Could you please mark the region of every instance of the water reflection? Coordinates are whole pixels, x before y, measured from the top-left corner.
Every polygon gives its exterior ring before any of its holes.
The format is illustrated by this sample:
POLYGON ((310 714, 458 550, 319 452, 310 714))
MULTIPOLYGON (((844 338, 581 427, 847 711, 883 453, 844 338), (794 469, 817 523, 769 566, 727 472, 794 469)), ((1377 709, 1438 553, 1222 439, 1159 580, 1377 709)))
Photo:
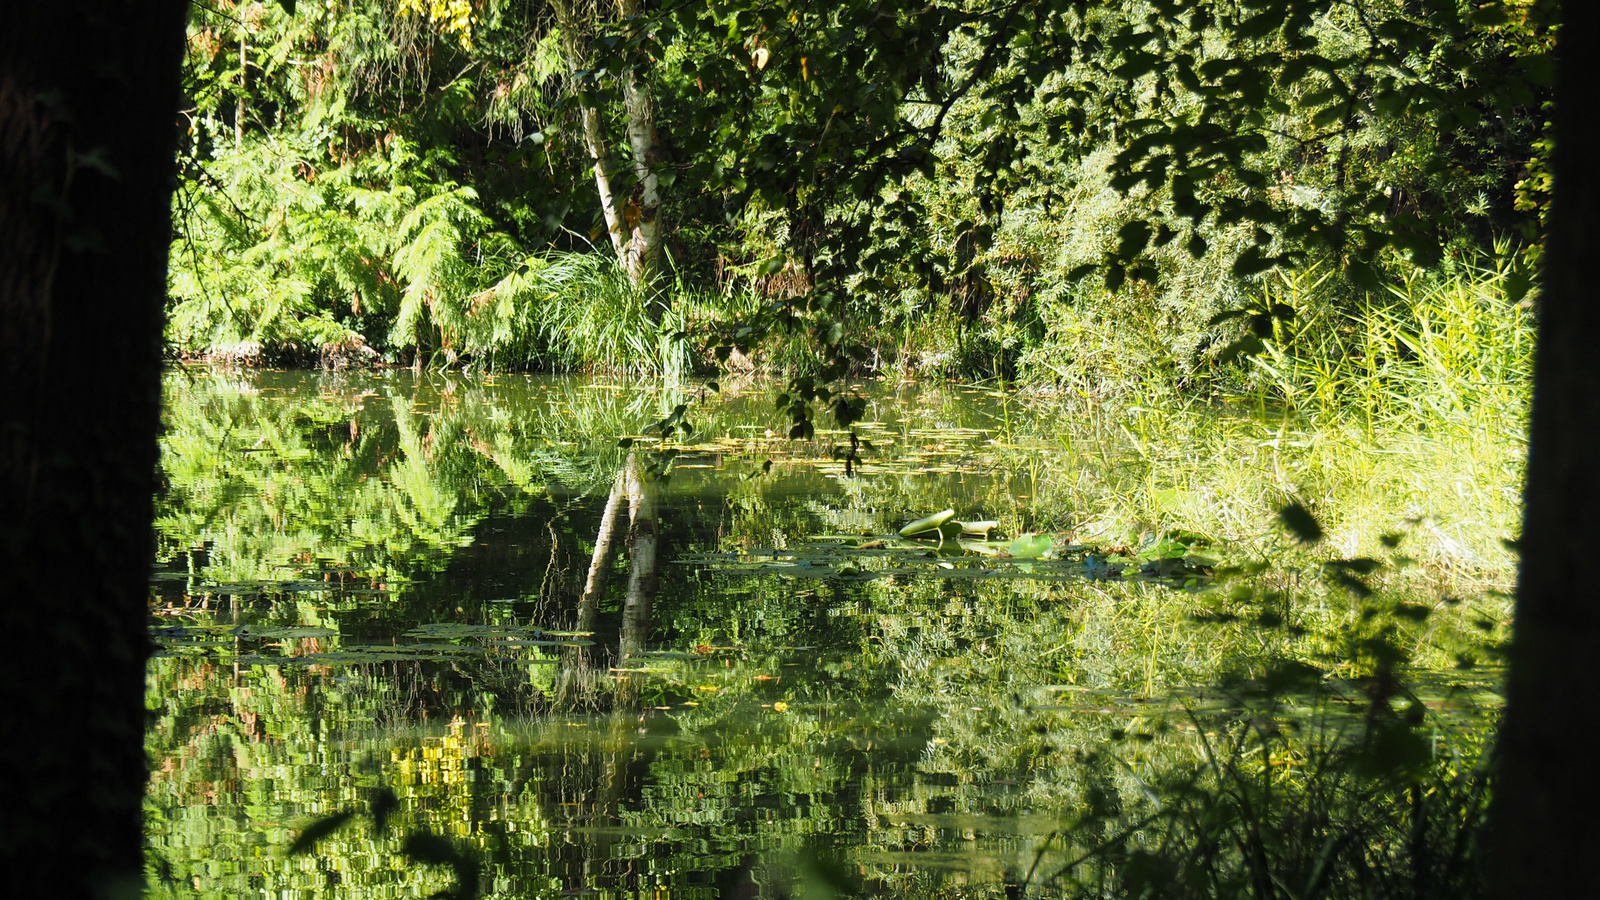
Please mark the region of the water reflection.
POLYGON ((1194 598, 1177 580, 1090 579, 1061 561, 968 561, 912 545, 841 554, 842 537, 887 536, 908 519, 950 506, 969 518, 997 518, 1008 535, 1040 527, 1049 507, 1031 501, 1040 465, 1114 470, 1125 451, 1111 435, 1093 436, 1094 454, 1064 455, 1057 422, 983 398, 939 393, 879 396, 865 431, 874 448, 862 477, 845 479, 828 441, 801 448, 765 431, 761 399, 718 400, 595 382, 417 380, 403 373, 337 377, 264 373, 170 378, 153 623, 150 836, 154 872, 201 896, 381 896, 446 889, 450 875, 405 861, 397 839, 358 822, 334 834, 313 856, 287 857, 291 837, 311 818, 361 806, 382 786, 401 796, 403 827, 426 827, 480 854, 490 895, 731 897, 895 891, 1013 896, 1030 871, 1049 871, 1094 836, 1059 837, 1088 801, 1113 804, 1153 767, 1199 756, 1193 714, 1215 700, 1202 691, 1222 659, 1290 636, 1191 622, 1194 598), (698 430, 671 458, 644 439, 625 452, 617 443, 688 400, 698 430))

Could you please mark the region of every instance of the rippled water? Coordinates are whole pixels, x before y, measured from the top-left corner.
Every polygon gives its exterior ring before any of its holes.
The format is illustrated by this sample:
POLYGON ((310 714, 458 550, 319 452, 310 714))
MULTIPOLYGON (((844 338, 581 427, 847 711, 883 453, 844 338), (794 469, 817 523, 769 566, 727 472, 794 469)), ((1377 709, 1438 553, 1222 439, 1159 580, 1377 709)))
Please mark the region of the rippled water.
POLYGON ((1036 496, 1042 472, 1070 467, 1108 478, 1135 453, 1114 429, 1063 421, 1037 404, 977 388, 893 391, 873 386, 860 472, 846 476, 841 434, 790 443, 763 396, 724 398, 594 380, 192 372, 170 377, 152 612, 150 841, 154 872, 183 896, 422 896, 452 885, 451 872, 402 853, 405 833, 441 834, 481 869, 480 889, 493 896, 735 897, 880 893, 1005 896, 1043 888, 1090 836, 1069 832, 1086 804, 1148 790, 1137 773, 1197 761, 1217 668, 1265 642, 1251 631, 1194 623, 1213 562, 1208 547, 1077 545, 1070 513, 1036 496), (630 453, 644 470, 659 469, 659 582, 636 652, 621 653, 631 561, 624 547, 590 629, 577 630, 578 608, 606 500, 630 453), (996 520, 989 543, 899 539, 900 525, 948 507, 963 521, 996 520), (401 802, 385 833, 359 815, 302 855, 287 850, 308 823, 342 810, 364 811, 385 790, 401 802), (668 445, 647 429, 682 402, 694 431, 668 445), (1037 532, 1035 551, 1008 542, 1037 532))

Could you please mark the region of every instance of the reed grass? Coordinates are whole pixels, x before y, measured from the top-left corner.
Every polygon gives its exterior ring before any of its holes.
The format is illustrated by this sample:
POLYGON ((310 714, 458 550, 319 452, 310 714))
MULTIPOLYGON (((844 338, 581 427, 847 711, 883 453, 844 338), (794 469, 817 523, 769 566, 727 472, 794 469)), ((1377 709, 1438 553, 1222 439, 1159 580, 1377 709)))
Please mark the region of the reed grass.
POLYGON ((1328 277, 1316 268, 1279 276, 1262 291, 1262 305, 1284 304, 1303 313, 1290 330, 1282 327, 1251 362, 1254 369, 1249 397, 1262 407, 1278 403, 1299 413, 1345 422, 1357 417, 1370 428, 1381 424, 1451 428, 1465 434, 1491 420, 1520 434, 1530 387, 1533 322, 1530 304, 1509 302, 1505 290, 1512 271, 1500 256, 1478 269, 1432 278, 1416 272, 1352 309, 1340 308, 1317 296, 1328 277))

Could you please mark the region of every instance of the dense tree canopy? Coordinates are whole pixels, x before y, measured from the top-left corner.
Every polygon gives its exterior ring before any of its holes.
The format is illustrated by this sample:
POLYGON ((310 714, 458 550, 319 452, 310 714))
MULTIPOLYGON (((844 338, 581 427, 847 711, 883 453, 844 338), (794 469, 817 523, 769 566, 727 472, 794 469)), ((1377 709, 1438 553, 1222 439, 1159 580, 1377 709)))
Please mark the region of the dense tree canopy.
POLYGON ((616 10, 571 3, 364 3, 286 11, 260 4, 196 10, 187 65, 191 103, 183 234, 174 247, 174 341, 195 352, 248 340, 274 346, 368 347, 406 359, 433 353, 504 365, 572 365, 540 300, 561 293, 537 275, 551 249, 585 250, 608 237, 635 288, 650 267, 652 298, 632 319, 635 332, 695 338, 691 354, 753 350, 759 334, 801 327, 831 351, 822 367, 793 373, 830 379, 862 364, 862 348, 948 313, 975 334, 954 374, 1018 374, 1018 361, 1041 345, 1049 305, 1167 311, 1168 346, 1189 371, 1209 368, 1238 333, 1209 324, 1218 312, 1250 308, 1263 272, 1320 263, 1341 272, 1334 295, 1354 299, 1411 266, 1471 265, 1499 239, 1519 240, 1525 261, 1536 255, 1548 191, 1551 12, 1537 3, 1375 2, 1038 3, 624 4, 616 10))

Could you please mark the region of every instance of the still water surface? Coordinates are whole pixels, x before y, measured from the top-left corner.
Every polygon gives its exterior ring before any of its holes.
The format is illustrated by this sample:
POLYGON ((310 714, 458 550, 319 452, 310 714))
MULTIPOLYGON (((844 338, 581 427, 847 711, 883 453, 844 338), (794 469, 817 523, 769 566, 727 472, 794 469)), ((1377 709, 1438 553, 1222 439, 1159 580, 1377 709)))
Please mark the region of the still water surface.
POLYGON ((1146 789, 1138 774, 1195 760, 1217 666, 1269 643, 1253 630, 1194 623, 1212 561, 1202 544, 1159 547, 1159 533, 1094 547, 1075 544, 1073 513, 1034 495, 1048 475, 1110 480, 1138 454, 1123 432, 980 388, 872 389, 862 462, 847 476, 842 435, 790 443, 765 394, 731 398, 599 380, 195 371, 170 376, 152 608, 150 844, 156 873, 180 896, 420 897, 451 886, 450 872, 405 859, 400 834, 426 828, 482 861, 482 891, 502 897, 718 897, 906 893, 921 896, 1009 896, 1040 889, 1078 849, 1064 835, 1086 804, 1146 789), (647 620, 624 622, 632 562, 624 545, 587 628, 575 627, 604 508, 630 453, 658 503, 657 582, 647 620), (286 851, 306 823, 341 810, 360 810, 385 788, 401 803, 385 835, 359 817, 301 856, 286 851), (989 540, 899 540, 901 525, 949 507, 961 522, 996 521, 989 540), (668 446, 647 430, 681 402, 693 431, 668 446))

